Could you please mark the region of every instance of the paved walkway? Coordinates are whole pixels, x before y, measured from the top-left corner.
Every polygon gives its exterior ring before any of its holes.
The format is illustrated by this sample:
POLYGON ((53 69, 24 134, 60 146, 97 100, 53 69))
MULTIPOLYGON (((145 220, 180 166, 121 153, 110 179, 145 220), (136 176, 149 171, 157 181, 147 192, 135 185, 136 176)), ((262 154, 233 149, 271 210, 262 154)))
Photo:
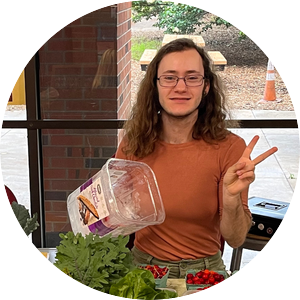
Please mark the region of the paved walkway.
MULTIPOLYGON (((273 156, 256 166, 256 181, 250 186, 249 197, 256 196, 269 199, 290 202, 292 198, 298 176, 300 146, 299 148, 299 134, 298 129, 257 129, 234 129, 232 131, 243 137, 247 144, 256 133, 260 138, 253 152, 252 157, 255 157, 269 148, 274 146, 278 146, 278 151, 273 156)), ((296 119, 296 114, 292 111, 278 111, 260 110, 256 111, 240 110, 234 113, 235 119, 296 119)), ((242 258, 241 268, 251 261, 258 253, 257 251, 244 250, 242 258)), ((228 270, 230 268, 230 264, 232 252, 232 248, 225 244, 223 258, 228 270)))
MULTIPOLYGON (((288 202, 292 200, 298 174, 299 160, 299 136, 298 129, 256 129, 233 129, 232 131, 243 137, 247 144, 255 134, 259 135, 260 139, 254 150, 252 157, 255 157, 269 148, 276 145, 279 149, 277 153, 257 166, 256 171, 256 181, 250 186, 249 197, 258 196, 264 198, 288 202)), ((2 129, 0 145, 2 175, 4 183, 10 187, 14 192, 19 202, 27 207, 30 207, 29 190, 29 185, 27 149, 27 132, 23 129, 2 129)), ((238 119, 272 118, 287 119, 296 119, 295 112, 285 111, 273 111, 265 110, 257 111, 241 110, 234 112, 234 116, 238 119)), ((27 116, 25 110, 16 110, 12 111, 6 110, 4 120, 24 120, 27 116)), ((242 259, 242 267, 255 257, 258 252, 245 250, 242 259)), ((226 245, 223 257, 227 267, 229 270, 232 249, 226 245)))
MULTIPOLYGON (((28 161, 28 156, 27 129, 1 129, 0 151, 1 159, 1 166, 3 181, 14 193, 19 202, 29 208, 30 207, 28 161)), ((26 120, 26 110, 6 110, 3 120, 26 120)))

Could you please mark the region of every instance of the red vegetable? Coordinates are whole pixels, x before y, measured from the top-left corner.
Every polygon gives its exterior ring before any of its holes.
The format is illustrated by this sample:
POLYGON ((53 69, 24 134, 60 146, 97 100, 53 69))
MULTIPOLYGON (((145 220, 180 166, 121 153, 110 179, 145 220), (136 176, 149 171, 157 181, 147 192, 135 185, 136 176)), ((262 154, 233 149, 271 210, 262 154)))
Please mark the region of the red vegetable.
MULTIPOLYGON (((207 270, 197 272, 194 276, 192 273, 188 273, 186 276, 187 280, 186 281, 187 284, 194 284, 198 285, 203 284, 215 285, 224 280, 224 276, 214 271, 212 271, 205 269, 207 270)), ((199 289, 203 289, 205 288, 201 288, 199 289)))
POLYGON ((145 266, 140 266, 140 268, 145 269, 151 271, 151 272, 153 275, 155 279, 160 279, 166 275, 168 271, 168 268, 166 267, 161 268, 157 265, 147 265, 145 266))

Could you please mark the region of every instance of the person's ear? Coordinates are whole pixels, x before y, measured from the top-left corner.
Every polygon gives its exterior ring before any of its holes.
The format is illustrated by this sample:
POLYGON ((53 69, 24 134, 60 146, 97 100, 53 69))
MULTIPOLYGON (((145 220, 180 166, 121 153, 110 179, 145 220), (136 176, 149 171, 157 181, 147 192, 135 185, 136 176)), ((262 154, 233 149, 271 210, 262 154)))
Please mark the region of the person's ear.
POLYGON ((205 97, 208 93, 210 88, 210 83, 207 81, 206 80, 204 84, 205 84, 203 91, 203 95, 205 95, 205 97))

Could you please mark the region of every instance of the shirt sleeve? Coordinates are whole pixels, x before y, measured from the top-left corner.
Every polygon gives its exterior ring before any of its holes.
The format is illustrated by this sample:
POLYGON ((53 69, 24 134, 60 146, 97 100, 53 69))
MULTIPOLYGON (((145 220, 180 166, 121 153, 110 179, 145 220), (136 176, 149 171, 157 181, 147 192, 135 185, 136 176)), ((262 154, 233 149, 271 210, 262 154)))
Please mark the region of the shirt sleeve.
MULTIPOLYGON (((246 144, 244 140, 240 137, 236 135, 233 135, 232 140, 233 140, 229 147, 225 151, 225 153, 221 153, 222 157, 220 158, 221 162, 222 173, 221 180, 219 184, 219 211, 220 217, 222 217, 223 207, 223 180, 225 175, 228 168, 234 165, 240 158, 246 147, 246 144)), ((243 208, 244 210, 250 218, 252 217, 248 205, 248 188, 241 193, 241 195, 243 208)))

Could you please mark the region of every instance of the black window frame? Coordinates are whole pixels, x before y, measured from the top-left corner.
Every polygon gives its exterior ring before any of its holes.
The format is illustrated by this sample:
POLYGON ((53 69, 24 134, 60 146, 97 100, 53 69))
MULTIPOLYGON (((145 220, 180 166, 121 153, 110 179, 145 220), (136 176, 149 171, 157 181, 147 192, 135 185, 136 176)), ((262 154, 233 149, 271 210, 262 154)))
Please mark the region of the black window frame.
MULTIPOLYGON (((39 55, 37 52, 29 62, 25 68, 25 80, 26 102, 27 120, 4 120, 1 128, 13 129, 27 129, 28 137, 28 151, 29 179, 30 199, 31 211, 38 212, 38 221, 40 225, 37 230, 32 233, 32 241, 35 246, 39 248, 44 248, 46 244, 45 233, 44 189, 43 182, 43 167, 42 152, 41 131, 44 129, 122 129, 125 120, 115 119, 87 120, 67 120, 53 119, 42 120, 41 115, 39 85, 39 55)), ((255 128, 298 128, 297 119, 239 119, 240 128, 246 129, 255 128)))

